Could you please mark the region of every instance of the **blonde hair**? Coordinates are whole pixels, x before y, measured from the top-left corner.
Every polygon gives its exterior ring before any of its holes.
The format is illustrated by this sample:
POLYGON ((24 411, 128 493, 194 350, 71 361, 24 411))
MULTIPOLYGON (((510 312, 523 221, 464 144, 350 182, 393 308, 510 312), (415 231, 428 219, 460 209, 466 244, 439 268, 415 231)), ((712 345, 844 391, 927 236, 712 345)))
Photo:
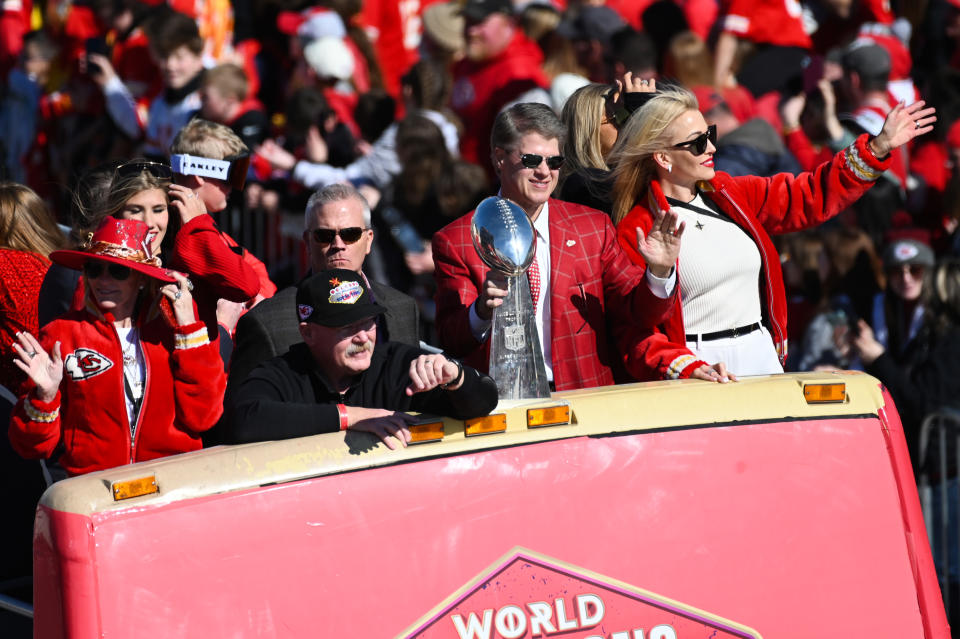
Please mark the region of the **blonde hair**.
POLYGON ((221 160, 229 156, 249 152, 248 146, 227 126, 199 118, 195 118, 183 127, 177 134, 170 148, 170 154, 187 154, 199 156, 211 159, 221 160))
POLYGON ((566 128, 567 135, 563 150, 565 161, 561 173, 561 180, 585 168, 609 170, 609 167, 601 152, 600 136, 600 127, 606 115, 606 96, 613 89, 608 85, 592 83, 582 87, 573 93, 564 105, 561 115, 561 120, 566 128))
POLYGON ((664 61, 666 74, 681 84, 688 87, 699 85, 712 85, 714 64, 713 57, 705 41, 698 35, 691 31, 684 31, 679 33, 670 40, 667 53, 664 61))
MULTIPOLYGON (((106 171, 99 173, 95 176, 98 183, 96 193, 92 196, 83 197, 79 188, 74 196, 74 205, 77 214, 74 228, 71 233, 79 247, 85 247, 89 237, 100 225, 105 218, 110 216, 119 217, 129 199, 143 191, 159 189, 166 195, 171 180, 155 176, 146 169, 131 175, 120 177, 115 169, 107 191, 101 183, 106 171)), ((166 247, 171 244, 178 227, 179 216, 171 212, 163 243, 166 247)), ((135 160, 130 163, 139 162, 135 160)))
POLYGON ((612 211, 615 224, 623 219, 639 198, 647 189, 656 172, 656 164, 652 154, 670 147, 667 130, 674 121, 685 112, 698 109, 698 103, 692 92, 679 86, 660 91, 637 111, 633 113, 619 133, 618 139, 608 158, 608 163, 614 167, 614 184, 612 192, 612 211))
POLYGON ((29 187, 13 182, 0 182, 0 247, 38 254, 46 258, 51 252, 65 245, 65 238, 42 199, 29 187))
POLYGON ((231 97, 239 101, 245 100, 249 92, 249 83, 246 72, 240 66, 230 63, 224 63, 206 71, 202 82, 203 86, 216 88, 219 93, 226 97, 231 97))

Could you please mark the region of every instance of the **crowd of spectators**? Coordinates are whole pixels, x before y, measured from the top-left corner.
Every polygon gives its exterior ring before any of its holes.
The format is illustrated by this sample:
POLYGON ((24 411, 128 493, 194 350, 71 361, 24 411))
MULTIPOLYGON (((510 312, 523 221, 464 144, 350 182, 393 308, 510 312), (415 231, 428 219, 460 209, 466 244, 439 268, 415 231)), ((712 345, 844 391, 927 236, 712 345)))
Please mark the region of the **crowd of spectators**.
MULTIPOLYGON (((814 228, 775 237, 784 288, 786 333, 775 335, 776 356, 786 370, 863 368, 886 382, 902 410, 911 447, 923 416, 960 398, 952 356, 960 315, 956 296, 960 247, 960 0, 323 0, 288 4, 270 0, 7 0, 0 16, 0 179, 6 183, 0 220, 3 386, 15 393, 24 376, 10 364, 12 342, 21 331, 35 334, 61 311, 82 305, 83 286, 50 264, 49 253, 68 246, 80 249, 108 215, 147 223, 165 264, 192 276, 198 315, 227 368, 233 355, 243 375, 300 339, 292 315, 297 284, 308 273, 340 268, 358 271, 385 309, 376 326, 384 339, 441 346, 476 326, 463 298, 453 302, 437 289, 452 261, 476 256, 437 256, 455 245, 435 242, 485 197, 501 192, 503 149, 490 148, 495 119, 514 104, 539 103, 560 118, 545 147, 525 154, 560 172, 556 197, 623 219, 652 177, 629 181, 624 175, 644 135, 634 116, 658 90, 689 89, 708 131, 689 148, 714 149, 715 169, 731 176, 767 177, 813 171, 880 134, 891 111, 924 100, 938 115, 915 123, 921 134, 882 157, 882 175, 862 196, 814 228), (131 214, 128 197, 107 212, 118 175, 134 158, 134 169, 159 192, 165 221, 157 228, 147 202, 131 214), (40 308, 23 308, 23 299, 40 299, 40 308), (50 220, 70 231, 58 236, 50 220)), ((610 342, 599 345, 595 379, 607 384, 639 370, 608 367, 610 342)), ((559 362, 557 388, 584 386, 583 373, 559 362)), ((473 296, 495 306, 477 274, 473 296)), ((590 228, 606 229, 607 220, 589 217, 590 228)), ((633 227, 621 239, 630 254, 633 227)), ((476 355, 473 341, 456 356, 476 355)), ((534 220, 543 202, 528 202, 534 220)))

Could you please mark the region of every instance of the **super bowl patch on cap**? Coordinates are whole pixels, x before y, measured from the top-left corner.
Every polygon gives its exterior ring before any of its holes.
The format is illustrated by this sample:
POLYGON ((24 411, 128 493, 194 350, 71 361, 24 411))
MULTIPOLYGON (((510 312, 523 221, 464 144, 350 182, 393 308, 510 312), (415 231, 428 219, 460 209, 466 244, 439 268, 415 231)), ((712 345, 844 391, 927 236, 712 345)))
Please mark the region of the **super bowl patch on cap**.
POLYGON ((298 316, 301 321, 304 321, 310 317, 313 313, 314 309, 310 305, 302 304, 297 305, 298 316))
POLYGON ((358 281, 347 281, 341 282, 335 278, 330 280, 330 284, 332 288, 329 295, 329 302, 336 304, 353 304, 363 295, 363 290, 358 281))
POLYGON ((894 250, 894 254, 897 260, 904 261, 915 258, 919 254, 919 250, 914 244, 904 242, 897 245, 894 250))

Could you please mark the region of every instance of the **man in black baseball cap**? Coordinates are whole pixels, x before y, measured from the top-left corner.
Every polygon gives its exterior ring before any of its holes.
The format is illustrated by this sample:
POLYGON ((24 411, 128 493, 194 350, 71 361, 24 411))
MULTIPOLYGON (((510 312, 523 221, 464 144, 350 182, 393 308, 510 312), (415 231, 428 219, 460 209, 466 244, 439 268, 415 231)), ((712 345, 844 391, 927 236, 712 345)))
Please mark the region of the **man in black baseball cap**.
POLYGON ((402 411, 410 410, 465 419, 488 414, 497 404, 497 390, 493 379, 440 354, 431 354, 409 345, 387 341, 378 344, 376 318, 386 310, 374 301, 363 277, 353 270, 335 269, 317 273, 302 281, 297 290, 296 311, 303 343, 294 345, 288 352, 256 367, 231 397, 227 410, 229 424, 227 440, 234 443, 282 439, 349 429, 376 433, 391 450, 396 447, 395 439, 405 446, 410 437, 407 425, 416 419, 402 411))

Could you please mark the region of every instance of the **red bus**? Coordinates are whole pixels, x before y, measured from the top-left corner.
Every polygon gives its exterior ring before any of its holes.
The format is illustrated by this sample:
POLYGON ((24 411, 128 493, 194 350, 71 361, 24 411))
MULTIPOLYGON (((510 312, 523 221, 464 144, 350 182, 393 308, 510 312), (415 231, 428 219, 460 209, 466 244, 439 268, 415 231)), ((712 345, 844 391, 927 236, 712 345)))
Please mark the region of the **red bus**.
POLYGON ((111 637, 392 637, 644 639, 870 637, 946 639, 949 635, 900 420, 889 396, 872 376, 852 374, 785 374, 719 385, 694 381, 660 382, 556 393, 547 401, 501 403, 491 417, 465 422, 426 419, 414 429, 418 444, 392 452, 366 433, 349 432, 231 447, 220 447, 74 478, 52 485, 41 501, 36 517, 34 570, 35 636, 41 639, 111 637))

